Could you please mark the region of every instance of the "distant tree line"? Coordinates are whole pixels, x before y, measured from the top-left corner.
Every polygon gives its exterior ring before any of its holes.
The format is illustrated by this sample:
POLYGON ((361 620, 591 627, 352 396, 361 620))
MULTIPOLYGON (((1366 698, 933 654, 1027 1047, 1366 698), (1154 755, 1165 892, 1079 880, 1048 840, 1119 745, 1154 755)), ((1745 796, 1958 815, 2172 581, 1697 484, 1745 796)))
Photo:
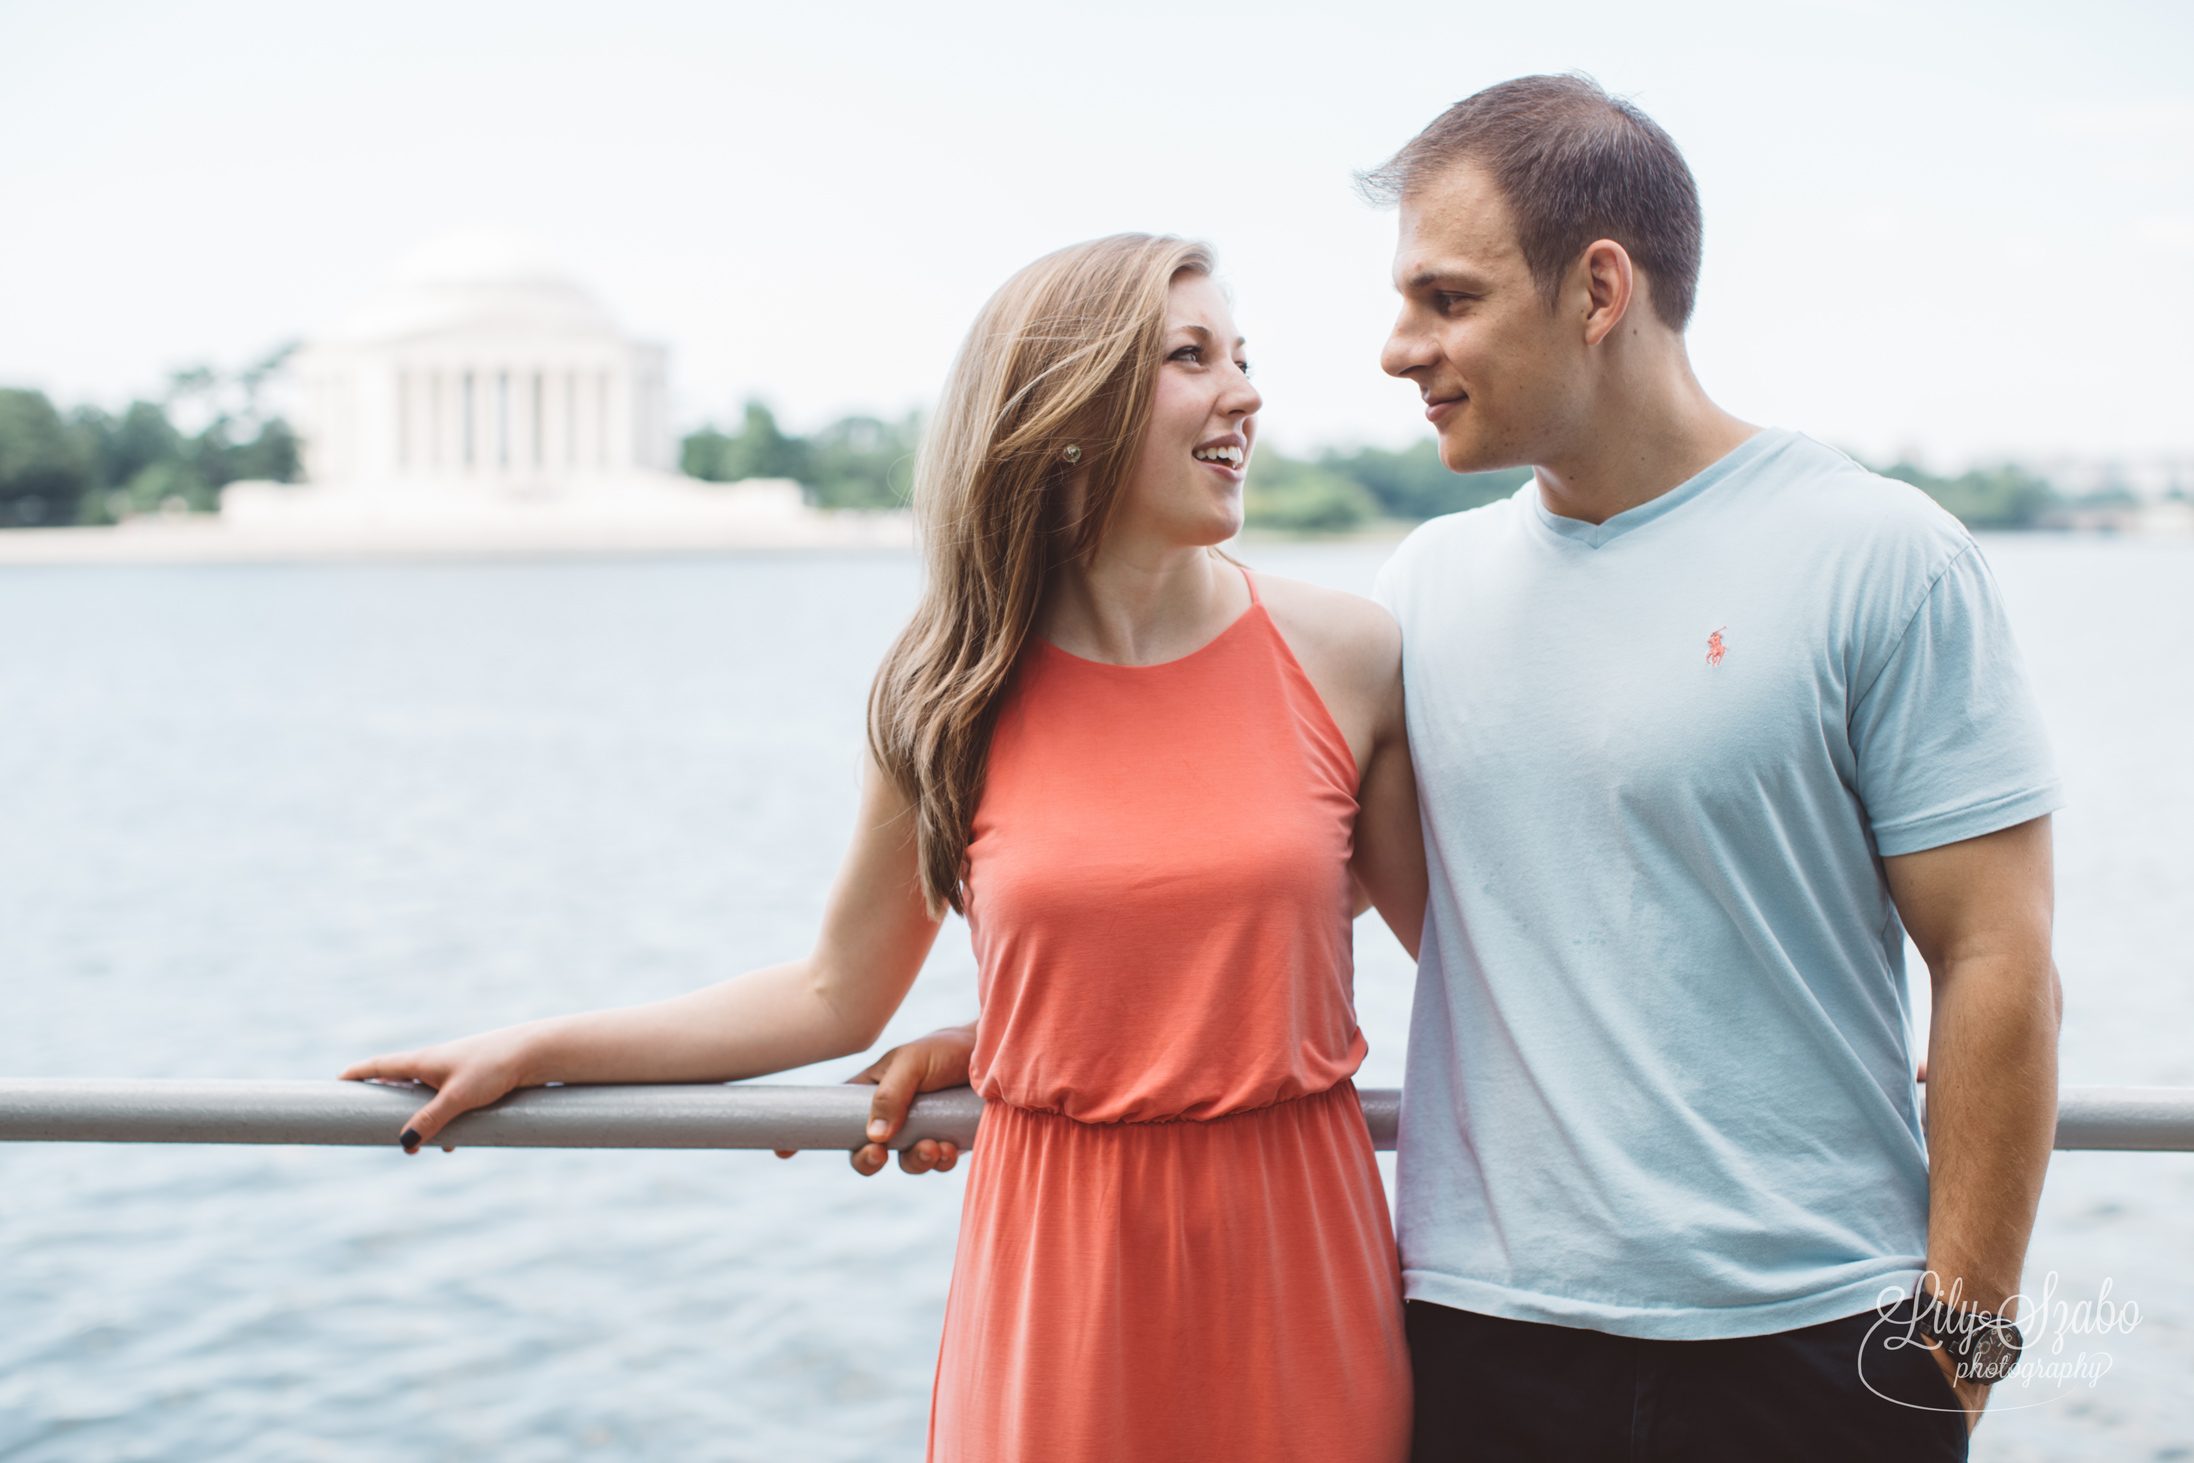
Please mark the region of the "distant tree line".
POLYGON ((1332 533, 1360 529, 1379 519, 1417 521, 1469 509, 1509 496, 1531 476, 1528 468, 1456 475, 1440 462, 1435 441, 1427 439, 1401 451, 1365 447, 1347 453, 1331 449, 1314 458, 1292 458, 1265 444, 1254 451, 1244 493, 1245 516, 1251 527, 1295 532, 1332 533))
MULTIPOLYGON (((64 415, 39 391, 0 388, 0 527, 114 523, 128 516, 159 511, 211 511, 224 484, 241 479, 297 480, 300 443, 286 421, 261 409, 262 388, 287 355, 285 350, 230 376, 203 366, 175 373, 161 401, 137 400, 118 415, 84 405, 64 415), (186 435, 175 418, 205 425, 186 435)), ((1267 444, 1255 452, 1244 493, 1249 525, 1282 532, 1345 533, 1384 520, 1415 521, 1473 508, 1511 494, 1530 476, 1526 469, 1457 475, 1440 464, 1436 444, 1428 439, 1401 451, 1369 447, 1293 458, 1267 444)), ((892 509, 908 503, 921 418, 843 417, 808 438, 785 433, 765 404, 749 401, 736 433, 705 426, 682 441, 681 468, 707 482, 782 477, 799 483, 810 502, 825 508, 892 509)), ((2034 473, 2007 464, 1946 478, 1902 461, 1873 470, 1921 488, 1973 529, 2032 529, 2056 510, 2131 501, 2123 489, 2069 501, 2034 473)))
MULTIPOLYGON (((1476 507, 1511 494, 1531 476, 1526 469, 1456 475, 1441 466, 1435 442, 1427 440, 1401 452, 1368 448, 1345 454, 1329 451, 1314 460, 1292 459, 1260 446, 1253 459, 1244 501, 1252 526, 1308 532, 1345 532, 1381 518, 1415 521, 1476 507)), ((1972 470, 1951 478, 1932 474, 1907 461, 1869 469, 1920 488, 1968 526, 1978 530, 2015 530, 2042 527, 2048 514, 2068 506, 2085 507, 2130 503, 2133 497, 2123 487, 2069 501, 2046 480, 2013 464, 1972 470)))
MULTIPOLYGON (((1427 439, 1401 451, 1369 447, 1294 458, 1268 444, 1256 448, 1245 489, 1245 512, 1250 527, 1287 532, 1330 534, 1363 529, 1381 520, 1413 522, 1477 507, 1510 495, 1530 477, 1528 468, 1456 475, 1441 464, 1435 442, 1427 439)), ((683 439, 682 468, 689 476, 722 483, 750 478, 789 478, 801 484, 810 501, 827 508, 902 508, 908 501, 921 420, 913 414, 893 423, 870 417, 846 417, 808 438, 785 434, 766 405, 750 401, 736 434, 710 426, 683 439)), ((1921 488, 1973 529, 2030 529, 2068 502, 2045 479, 2013 465, 1976 469, 1954 477, 1939 476, 1904 461, 1871 469, 1921 488)), ((2124 498, 2119 494, 2080 500, 2081 507, 2124 498)))
MULTIPOLYGON (((2023 529, 2036 527, 2045 513, 2064 505, 2067 501, 2045 480, 2013 465, 1971 470, 1953 479, 1932 474, 1908 462, 1900 461, 1891 465, 1870 467, 1879 474, 1917 486, 1972 529, 2023 529)), ((2128 502, 2132 497, 2121 488, 2118 492, 2128 502)))
POLYGON ((830 509, 889 509, 906 507, 911 489, 914 457, 919 438, 920 417, 914 413, 894 422, 866 416, 843 417, 809 438, 784 434, 768 407, 758 402, 748 402, 737 434, 727 434, 710 425, 682 439, 681 468, 687 475, 707 481, 732 482, 753 478, 785 478, 800 483, 810 503, 830 509))
POLYGON ((298 438, 283 418, 261 411, 262 387, 287 354, 285 350, 242 372, 228 376, 203 366, 175 373, 162 401, 136 400, 117 416, 95 406, 80 406, 64 416, 41 391, 0 388, 0 527, 114 523, 132 515, 164 511, 207 512, 217 508, 220 487, 244 478, 294 482, 300 471, 298 438), (205 425, 187 436, 170 413, 205 425))
MULTIPOLYGON (((1328 452, 1315 459, 1294 459, 1265 446, 1256 451, 1245 492, 1247 516, 1254 526, 1295 532, 1345 532, 1384 518, 1416 520, 1479 505, 1512 492, 1529 476, 1527 471, 1456 475, 1442 467, 1430 441, 1400 452, 1369 448, 1347 453, 1328 452)), ((748 478, 789 478, 801 484, 811 502, 827 508, 900 508, 908 503, 921 422, 917 414, 893 422, 862 416, 844 418, 807 438, 785 434, 766 405, 750 401, 736 434, 710 426, 683 438, 681 467, 689 476, 728 483, 748 478)))

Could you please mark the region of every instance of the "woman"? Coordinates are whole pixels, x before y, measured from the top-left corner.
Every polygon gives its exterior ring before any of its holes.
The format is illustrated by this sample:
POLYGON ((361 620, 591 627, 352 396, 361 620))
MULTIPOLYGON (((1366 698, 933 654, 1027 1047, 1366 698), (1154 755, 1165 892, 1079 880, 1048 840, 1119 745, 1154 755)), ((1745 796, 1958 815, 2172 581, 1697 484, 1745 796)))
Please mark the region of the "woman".
POLYGON ((1350 1080, 1365 1051, 1350 1005, 1350 922, 1369 899, 1414 950, 1426 879, 1402 720, 1398 631, 1382 611, 1357 598, 1246 572, 1215 550, 1241 526, 1241 487, 1260 407, 1208 250, 1174 239, 1126 234, 1062 250, 1022 270, 984 308, 960 353, 924 447, 915 489, 929 567, 925 597, 875 679, 861 814, 811 955, 652 1006, 535 1022, 352 1067, 345 1077, 415 1078, 439 1089, 402 1135, 412 1150, 458 1113, 538 1082, 728 1081, 819 1061, 873 1044, 919 970, 948 906, 969 918, 984 1007, 970 1072, 989 1103, 969 1184, 932 1410, 930 1454, 938 1460, 1399 1459, 1407 1452, 1409 1381, 1394 1245, 1369 1138, 1350 1080))

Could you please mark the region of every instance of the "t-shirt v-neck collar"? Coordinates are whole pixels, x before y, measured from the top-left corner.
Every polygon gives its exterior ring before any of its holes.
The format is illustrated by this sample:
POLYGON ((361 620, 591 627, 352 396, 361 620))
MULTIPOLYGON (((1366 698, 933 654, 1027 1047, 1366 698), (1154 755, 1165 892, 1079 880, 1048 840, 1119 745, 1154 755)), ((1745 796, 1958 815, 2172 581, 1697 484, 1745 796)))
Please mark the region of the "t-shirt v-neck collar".
POLYGON ((1749 466, 1791 435, 1786 429, 1763 429, 1691 478, 1666 493, 1596 524, 1557 515, 1547 508, 1535 476, 1521 488, 1539 525, 1548 533, 1584 548, 1598 549, 1620 537, 1676 511, 1713 486, 1749 466))

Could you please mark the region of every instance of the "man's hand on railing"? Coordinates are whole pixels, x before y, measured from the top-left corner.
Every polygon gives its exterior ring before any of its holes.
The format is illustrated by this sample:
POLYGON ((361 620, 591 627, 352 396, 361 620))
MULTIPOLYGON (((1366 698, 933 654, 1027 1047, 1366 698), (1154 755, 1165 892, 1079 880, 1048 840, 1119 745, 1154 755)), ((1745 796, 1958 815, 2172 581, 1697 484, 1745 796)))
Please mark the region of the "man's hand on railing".
MULTIPOLYGON (((866 1177, 881 1171, 889 1156, 888 1142, 906 1120, 913 1098, 920 1093, 967 1085, 977 1023, 944 1028, 890 1050, 848 1082, 875 1085, 867 1134, 873 1141, 851 1152, 852 1166, 866 1177)), ((950 1141, 924 1139, 899 1153, 901 1170, 911 1174, 950 1171, 956 1164, 960 1149, 950 1141)), ((789 1158, 795 1150, 776 1150, 780 1158, 789 1158)))

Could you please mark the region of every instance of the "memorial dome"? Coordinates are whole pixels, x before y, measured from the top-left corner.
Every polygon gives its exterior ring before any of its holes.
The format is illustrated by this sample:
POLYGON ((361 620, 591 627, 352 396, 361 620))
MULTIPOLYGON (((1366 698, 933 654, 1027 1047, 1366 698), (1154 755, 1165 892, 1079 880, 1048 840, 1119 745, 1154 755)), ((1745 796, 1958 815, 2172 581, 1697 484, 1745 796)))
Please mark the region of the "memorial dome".
POLYGON ((381 287, 345 316, 329 339, 361 343, 386 342, 475 329, 611 336, 619 334, 611 318, 541 242, 526 235, 495 229, 464 229, 441 234, 414 248, 400 260, 381 287))
POLYGON ((673 469, 663 349, 628 335, 539 241, 507 231, 475 228, 442 234, 413 249, 336 328, 308 342, 293 363, 304 394, 301 412, 307 477, 315 483, 355 488, 463 493, 552 491, 583 480, 596 486, 673 469))
POLYGON ((232 483, 222 492, 223 523, 313 552, 550 552, 872 542, 906 545, 912 537, 902 514, 880 524, 814 511, 789 479, 703 485, 676 472, 664 348, 626 333, 539 240, 502 230, 467 229, 435 236, 406 254, 337 326, 308 340, 291 360, 306 479, 303 484, 232 483))

